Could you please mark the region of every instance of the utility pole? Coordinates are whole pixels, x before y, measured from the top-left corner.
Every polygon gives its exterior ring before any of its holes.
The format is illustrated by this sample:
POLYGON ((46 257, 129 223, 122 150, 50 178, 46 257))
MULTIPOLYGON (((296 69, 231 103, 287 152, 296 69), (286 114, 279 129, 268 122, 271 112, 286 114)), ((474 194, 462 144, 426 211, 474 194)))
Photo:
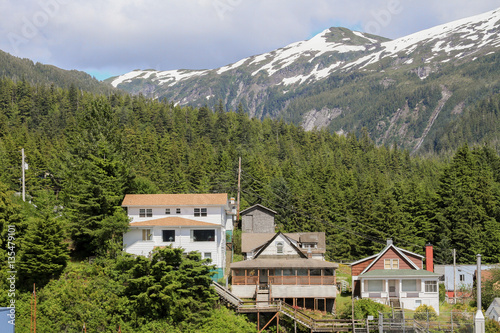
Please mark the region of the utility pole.
POLYGON ((239 157, 238 177, 238 184, 237 203, 237 221, 239 221, 240 217, 240 201, 241 183, 241 157, 239 157))
POLYGON ((25 201, 25 168, 26 170, 25 163, 25 159, 24 148, 21 149, 22 157, 22 161, 21 165, 22 173, 22 200, 25 201))
POLYGON ((484 316, 482 312, 481 301, 481 255, 477 253, 477 272, 476 276, 477 286, 477 310, 474 321, 474 333, 484 333, 485 331, 485 320, 484 316))
POLYGON ((454 304, 456 304, 456 249, 453 249, 453 281, 454 285, 453 292, 454 300, 454 304))

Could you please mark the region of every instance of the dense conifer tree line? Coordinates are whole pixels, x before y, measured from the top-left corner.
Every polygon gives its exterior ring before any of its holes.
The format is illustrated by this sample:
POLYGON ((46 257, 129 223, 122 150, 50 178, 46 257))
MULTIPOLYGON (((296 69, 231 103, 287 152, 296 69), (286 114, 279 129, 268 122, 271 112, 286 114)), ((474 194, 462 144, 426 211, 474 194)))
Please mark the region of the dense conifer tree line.
MULTIPOLYGON (((395 147, 376 147, 365 130, 359 138, 351 134, 339 136, 323 130, 309 132, 279 120, 249 118, 241 105, 236 111, 225 110, 221 102, 215 109, 180 107, 168 102, 121 94, 98 96, 72 87, 67 89, 2 79, 0 85, 0 223, 2 234, 0 257, 5 258, 8 252, 8 225, 16 225, 18 266, 24 277, 19 282, 19 290, 30 290, 34 276, 41 287, 62 292, 69 275, 78 276, 77 280, 86 274, 71 265, 65 270, 69 256, 77 260, 95 256, 112 261, 113 269, 107 264, 81 268, 94 271, 117 297, 106 307, 119 309, 112 324, 133 322, 137 325, 174 316, 180 321, 203 309, 186 308, 181 301, 196 296, 188 294, 197 273, 207 276, 198 257, 178 258, 176 253, 163 254, 178 260, 171 268, 140 260, 121 259, 121 236, 129 223, 120 205, 125 193, 190 193, 225 192, 235 196, 238 158, 242 158, 242 208, 259 203, 277 211, 276 221, 281 231, 325 231, 327 236, 327 258, 334 261, 359 259, 380 250, 388 237, 397 245, 422 254, 426 242, 434 244, 438 264, 451 262, 450 249, 457 249, 459 263, 472 263, 476 253, 482 253, 484 262, 498 263, 500 259, 500 158, 497 152, 485 145, 473 147, 463 145, 450 156, 414 156, 395 147), (21 147, 25 150, 29 167, 26 171, 27 203, 12 194, 21 191, 21 147), (176 303, 172 308, 157 308, 147 315, 137 310, 150 303, 152 295, 176 303), (180 265, 191 265, 182 279, 173 273, 180 265), (171 284, 153 275, 158 269, 171 279, 171 284), (176 281, 180 284, 176 290, 167 289, 176 281)), ((213 301, 213 295, 202 287, 200 291, 209 305, 213 301)), ((52 306, 61 309, 69 305, 61 303, 52 306)), ((498 99, 493 99, 491 105, 498 106, 498 99)))

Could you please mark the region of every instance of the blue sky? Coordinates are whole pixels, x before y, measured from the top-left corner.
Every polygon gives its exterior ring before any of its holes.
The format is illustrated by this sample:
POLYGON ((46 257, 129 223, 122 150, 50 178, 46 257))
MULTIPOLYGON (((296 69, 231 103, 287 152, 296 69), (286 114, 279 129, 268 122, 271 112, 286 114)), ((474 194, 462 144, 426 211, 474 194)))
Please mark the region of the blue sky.
POLYGON ((257 0, 28 0, 18 1, 3 1, 0 5, 0 49, 13 55, 66 69, 75 69, 85 71, 100 79, 125 73, 135 69, 201 69, 221 67, 249 56, 270 51, 293 42, 311 38, 315 34, 332 26, 341 26, 356 30, 378 34, 390 38, 396 38, 443 23, 495 9, 500 7, 498 0, 419 0, 257 0))

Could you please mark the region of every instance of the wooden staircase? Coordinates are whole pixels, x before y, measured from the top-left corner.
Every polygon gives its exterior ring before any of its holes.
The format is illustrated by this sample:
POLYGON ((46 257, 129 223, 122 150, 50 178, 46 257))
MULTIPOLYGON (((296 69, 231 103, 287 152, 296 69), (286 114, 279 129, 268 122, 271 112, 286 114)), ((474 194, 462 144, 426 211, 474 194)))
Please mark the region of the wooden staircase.
POLYGON ((257 307, 268 307, 269 305, 269 289, 257 289, 256 294, 256 303, 257 307))

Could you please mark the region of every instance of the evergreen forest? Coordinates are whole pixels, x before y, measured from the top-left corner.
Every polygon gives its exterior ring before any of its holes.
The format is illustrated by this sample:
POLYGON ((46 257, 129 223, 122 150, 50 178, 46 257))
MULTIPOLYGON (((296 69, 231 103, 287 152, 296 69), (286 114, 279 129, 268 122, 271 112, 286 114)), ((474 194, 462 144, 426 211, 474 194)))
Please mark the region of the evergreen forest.
MULTIPOLYGON (((210 286, 210 264, 195 252, 183 257, 182 250, 167 248, 157 252, 151 259, 130 257, 122 253, 122 235, 129 225, 121 204, 126 193, 228 193, 228 197, 237 195, 238 158, 242 160, 241 187, 241 210, 258 203, 275 210, 278 229, 285 232, 324 231, 327 237, 327 259, 336 262, 349 262, 371 255, 384 247, 389 237, 396 245, 423 255, 425 243, 434 244, 436 264, 452 263, 451 250, 456 249, 458 263, 473 264, 479 252, 484 263, 500 263, 500 153, 488 144, 472 146, 466 144, 470 131, 449 139, 462 142, 457 149, 437 155, 413 155, 396 147, 376 146, 365 128, 357 138, 354 134, 341 136, 322 130, 307 131, 281 120, 250 118, 241 104, 236 110, 226 110, 222 102, 215 107, 181 107, 169 102, 115 92, 104 95, 81 90, 74 85, 67 87, 3 78, 0 83, 0 255, 2 259, 0 306, 9 306, 9 270, 16 269, 16 327, 21 333, 29 330, 33 283, 37 286, 38 308, 38 332, 81 332, 83 323, 91 332, 188 332, 252 332, 256 328, 242 317, 216 305, 217 298, 210 286), (22 148, 25 154, 26 201, 22 201, 22 148)), ((499 114, 500 98, 499 94, 490 96, 467 113, 499 114)))

